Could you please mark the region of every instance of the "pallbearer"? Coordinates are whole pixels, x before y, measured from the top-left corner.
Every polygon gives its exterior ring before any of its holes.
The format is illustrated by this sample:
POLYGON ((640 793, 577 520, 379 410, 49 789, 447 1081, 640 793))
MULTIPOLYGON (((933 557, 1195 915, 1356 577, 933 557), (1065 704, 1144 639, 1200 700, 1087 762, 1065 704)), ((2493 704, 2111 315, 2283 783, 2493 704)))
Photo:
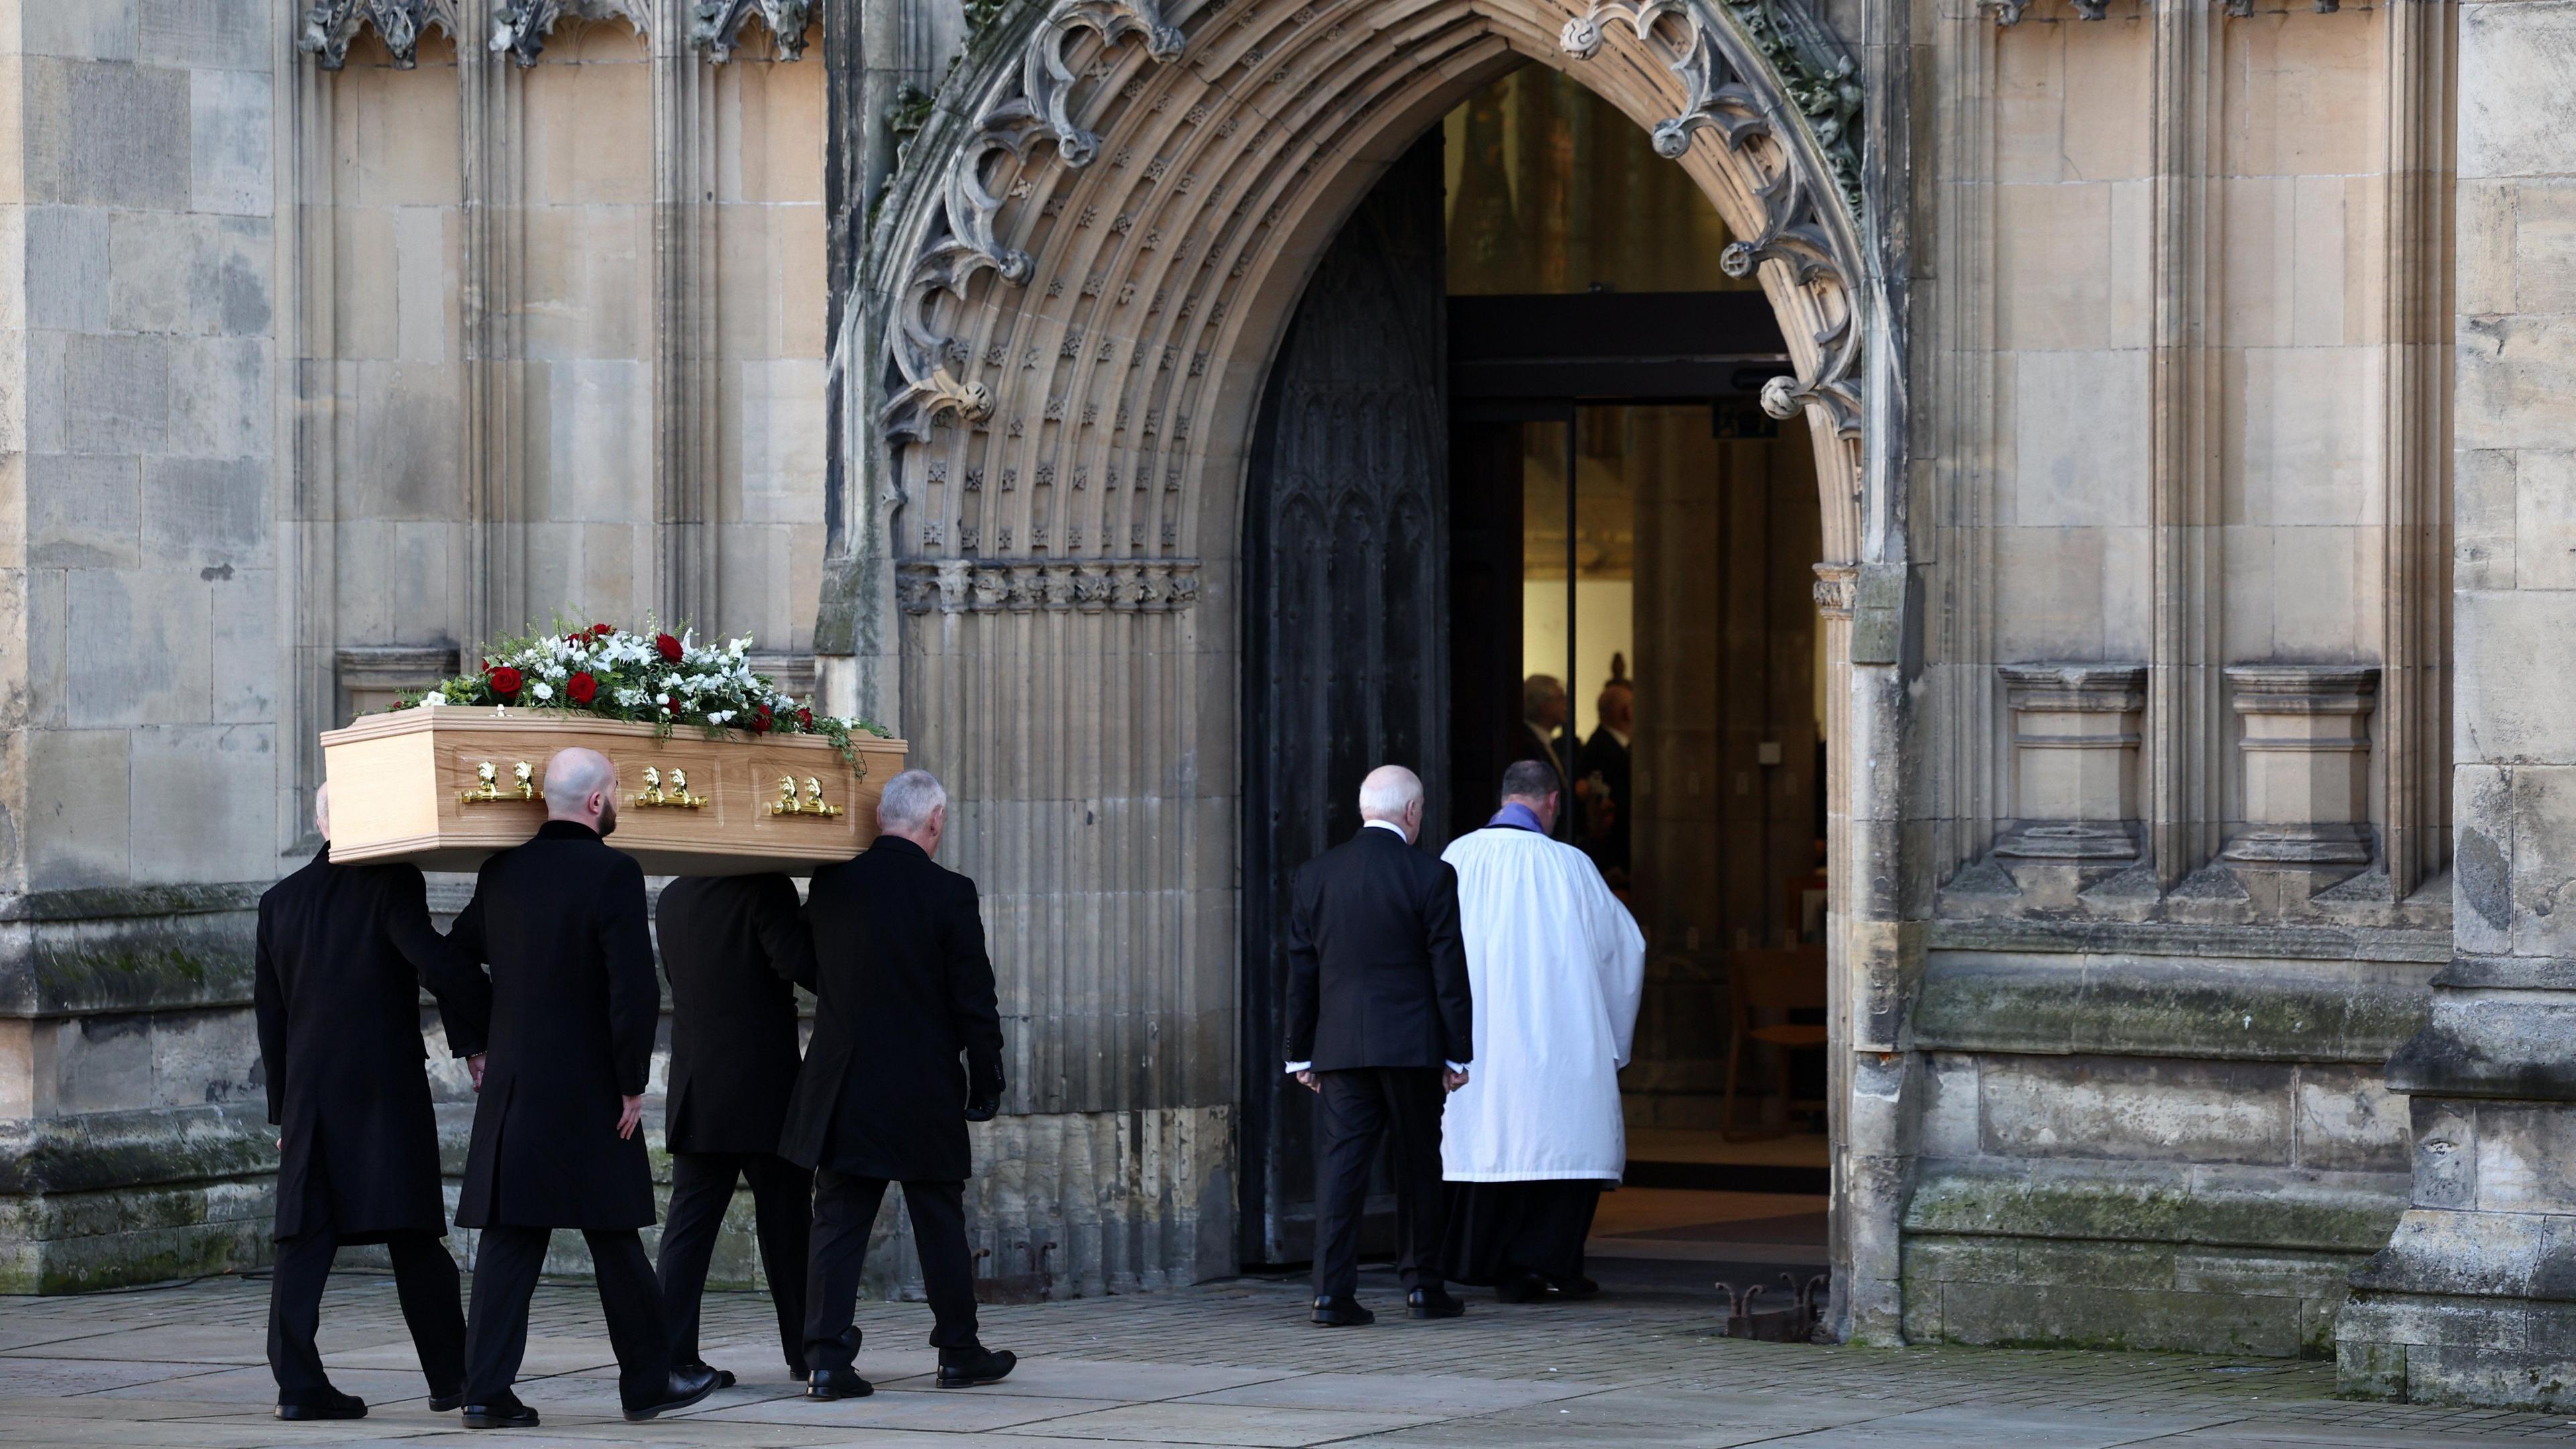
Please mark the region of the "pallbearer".
POLYGON ((327 786, 315 796, 314 822, 325 843, 312 861, 264 893, 259 907, 254 1001, 271 1121, 281 1132, 268 1356, 279 1387, 278 1418, 363 1418, 366 1403, 329 1385, 315 1342, 320 1297, 339 1244, 384 1243, 392 1258, 401 1308, 419 1353, 434 1411, 454 1410, 464 1390, 464 1327, 456 1266, 440 1241, 446 1234, 435 1121, 424 1069, 418 994, 425 985, 438 1000, 448 1046, 479 1075, 491 1000, 481 970, 442 939, 428 917, 422 873, 410 864, 340 865, 330 860, 327 786))
POLYGON ((534 1427, 539 1417, 511 1392, 526 1346, 529 1304, 554 1227, 582 1230, 617 1360, 624 1417, 639 1422, 702 1399, 717 1386, 711 1370, 674 1371, 658 1284, 637 1232, 656 1216, 640 1117, 660 1012, 641 867, 603 842, 616 825, 617 778, 610 760, 588 749, 566 749, 548 759, 542 780, 548 818, 532 841, 488 859, 452 936, 459 947, 490 966, 493 1002, 490 1044, 457 1220, 479 1230, 468 1332, 465 1425, 474 1428, 534 1427))
POLYGON ((673 1191, 657 1269, 678 1368, 703 1367, 699 1344, 700 1302, 716 1237, 738 1180, 749 1180, 761 1256, 776 1312, 788 1374, 803 1379, 804 1282, 811 1213, 812 1172, 779 1156, 777 1151, 798 1069, 798 1023, 792 981, 812 978, 812 952, 797 893, 788 876, 776 874, 678 878, 665 887, 656 905, 660 951, 672 992, 671 1055, 666 1113, 673 1191))
POLYGON ((942 1386, 993 1383, 1011 1372, 1016 1356, 981 1346, 962 1199, 971 1159, 966 1122, 994 1117, 1004 1089, 1002 1046, 993 968, 987 956, 974 881, 935 864, 947 817, 946 792, 929 772, 908 769, 888 782, 878 804, 879 837, 858 859, 821 868, 811 880, 807 910, 815 954, 816 1025, 780 1150, 795 1162, 819 1169, 804 1332, 810 1399, 867 1396, 873 1389, 852 1367, 859 1340, 851 1326, 870 1233, 889 1183, 901 1183, 931 1306, 942 1386))
POLYGON ((1505 770, 1499 809, 1486 826, 1454 841, 1442 856, 1458 873, 1459 914, 1473 993, 1475 1038, 1487 1069, 1447 1100, 1440 1136, 1447 1201, 1444 1257, 1449 1278, 1494 1288, 1505 1303, 1594 1292, 1583 1272, 1583 1250, 1601 1190, 1624 1173, 1624 1132, 1616 1072, 1629 1060, 1642 983, 1644 938, 1585 853, 1548 837, 1563 800, 1545 763, 1521 760, 1505 770))

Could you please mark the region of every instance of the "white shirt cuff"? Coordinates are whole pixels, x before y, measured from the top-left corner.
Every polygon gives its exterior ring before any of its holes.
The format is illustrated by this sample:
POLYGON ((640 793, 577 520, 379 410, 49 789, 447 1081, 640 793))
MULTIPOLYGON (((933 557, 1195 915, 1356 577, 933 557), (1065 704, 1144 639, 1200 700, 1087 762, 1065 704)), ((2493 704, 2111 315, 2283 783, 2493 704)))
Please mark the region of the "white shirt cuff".
POLYGON ((1291 1076, 1311 1069, 1311 1061, 1292 1061, 1285 1064, 1285 1072, 1291 1076))
POLYGON ((1446 1064, 1449 1071, 1454 1073, 1465 1074, 1469 1072, 1469 1064, 1449 1060, 1446 1064))

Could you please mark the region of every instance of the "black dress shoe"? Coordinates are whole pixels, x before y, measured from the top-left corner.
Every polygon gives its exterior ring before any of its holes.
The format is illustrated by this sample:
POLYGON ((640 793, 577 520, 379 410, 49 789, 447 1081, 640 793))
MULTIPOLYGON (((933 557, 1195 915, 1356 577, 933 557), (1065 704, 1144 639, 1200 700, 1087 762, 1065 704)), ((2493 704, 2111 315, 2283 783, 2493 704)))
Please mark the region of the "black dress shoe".
POLYGON ((1569 1280, 1547 1279, 1548 1286, 1556 1295, 1569 1300, 1582 1300, 1598 1295, 1601 1290, 1599 1284, 1587 1276, 1579 1275, 1569 1280))
POLYGON ((808 1376, 807 1399, 825 1401, 871 1396, 874 1392, 872 1384, 851 1369, 813 1370, 808 1376))
POLYGON ((1462 1316, 1466 1310, 1465 1303, 1442 1287, 1415 1287, 1408 1295, 1408 1315, 1416 1320, 1454 1318, 1462 1316))
POLYGON ((660 1401, 643 1407, 632 1407, 624 1409, 624 1418, 629 1422, 645 1422, 665 1413, 685 1408, 702 1401, 718 1387, 719 1372, 702 1364, 674 1370, 669 1375, 666 1394, 660 1401))
POLYGON ((484 1404, 469 1403, 463 1406, 462 1421, 464 1427, 471 1429, 536 1428, 540 1422, 538 1413, 507 1392, 484 1404))
POLYGON ((464 1390, 461 1386, 450 1392, 442 1394, 434 1393, 428 1399, 428 1408, 435 1413, 455 1412, 464 1402, 464 1390))
POLYGON ((692 1374, 702 1372, 714 1374, 716 1381, 714 1387, 719 1390, 733 1387, 737 1381, 736 1376, 730 1371, 712 1367, 700 1360, 675 1366, 675 1371, 692 1374))
POLYGON ((347 1420, 365 1418, 368 1405, 359 1397, 326 1389, 313 1398, 293 1403, 280 1402, 274 1413, 280 1420, 347 1420))
POLYGON ((998 1382, 1008 1376, 1016 1365, 1016 1354, 1009 1351, 993 1351, 979 1345, 963 1350, 941 1350, 937 1382, 942 1387, 964 1387, 998 1382))
POLYGON ((1319 1296, 1314 1301, 1311 1322, 1321 1326, 1335 1327, 1368 1325, 1375 1321, 1374 1313, 1362 1306, 1352 1297, 1319 1296))
POLYGON ((1498 1301, 1508 1304, 1525 1304, 1546 1296, 1549 1290, 1546 1281, 1535 1273, 1521 1272, 1504 1275, 1496 1284, 1495 1295, 1498 1301))

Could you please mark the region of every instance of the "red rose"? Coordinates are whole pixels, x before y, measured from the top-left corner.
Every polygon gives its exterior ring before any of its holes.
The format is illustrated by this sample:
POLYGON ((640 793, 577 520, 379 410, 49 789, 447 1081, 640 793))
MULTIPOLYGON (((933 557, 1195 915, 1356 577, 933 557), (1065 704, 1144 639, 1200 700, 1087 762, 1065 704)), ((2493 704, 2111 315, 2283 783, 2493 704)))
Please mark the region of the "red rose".
POLYGON ((614 632, 612 626, 604 623, 595 623, 589 630, 590 635, 594 637, 605 637, 614 632))
POLYGON ((767 705, 757 707, 750 719, 748 728, 755 734, 764 733, 770 730, 773 724, 772 713, 767 705))
POLYGON ((667 662, 679 662, 683 655, 683 648, 680 640, 674 636, 667 633, 661 633, 656 636, 655 647, 661 658, 667 662))
POLYGON ((800 708, 796 712, 796 716, 801 729, 810 731, 813 727, 813 718, 810 708, 800 708))
POLYGON ((505 698, 516 697, 522 685, 521 673, 513 667, 502 666, 489 670, 488 675, 488 684, 494 694, 505 698))
POLYGON ((585 645, 589 642, 589 635, 585 632, 576 632, 564 636, 565 643, 577 647, 585 645))
POLYGON ((588 705, 594 700, 597 692, 597 681, 589 672, 583 671, 572 674, 567 682, 567 693, 571 701, 577 704, 588 705))

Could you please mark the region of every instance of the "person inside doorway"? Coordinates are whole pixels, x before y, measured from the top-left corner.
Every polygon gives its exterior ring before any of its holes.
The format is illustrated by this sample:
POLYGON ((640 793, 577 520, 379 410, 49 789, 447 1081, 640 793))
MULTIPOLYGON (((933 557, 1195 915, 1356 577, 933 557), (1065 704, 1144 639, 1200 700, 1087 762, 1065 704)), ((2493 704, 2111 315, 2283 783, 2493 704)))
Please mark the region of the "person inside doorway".
POLYGON ((1597 727, 1581 748, 1577 768, 1584 808, 1585 829, 1579 841, 1614 890, 1626 888, 1630 878, 1631 756, 1634 710, 1633 685, 1624 673, 1624 657, 1613 656, 1613 676, 1604 686, 1596 702, 1597 727))
MULTIPOLYGON (((1553 776, 1559 799, 1573 799, 1572 748, 1574 741, 1566 736, 1565 728, 1570 712, 1570 699, 1564 685, 1553 675, 1533 674, 1522 685, 1523 728, 1516 742, 1515 760, 1534 760, 1545 764, 1553 776)), ((1551 834, 1564 835, 1564 830, 1551 830, 1551 834)))

